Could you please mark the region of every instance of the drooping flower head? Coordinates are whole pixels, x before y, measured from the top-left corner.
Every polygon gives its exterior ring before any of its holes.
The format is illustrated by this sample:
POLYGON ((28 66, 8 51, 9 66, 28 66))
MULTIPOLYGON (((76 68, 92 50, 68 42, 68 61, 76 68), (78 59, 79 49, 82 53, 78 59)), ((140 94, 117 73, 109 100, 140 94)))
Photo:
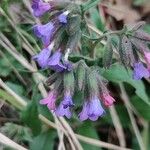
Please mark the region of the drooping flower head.
POLYGON ((46 68, 48 65, 48 61, 51 54, 51 51, 53 47, 53 43, 51 44, 46 48, 45 48, 38 54, 34 56, 33 55, 33 59, 35 59, 37 61, 41 68, 46 68))
POLYGON ((50 109, 48 110, 55 110, 56 106, 55 107, 55 103, 57 99, 57 93, 54 89, 53 91, 50 91, 47 97, 41 100, 40 99, 40 104, 44 105, 48 105, 46 106, 50 109))
POLYGON ((99 117, 103 115, 105 111, 104 110, 102 106, 101 105, 100 101, 96 95, 94 98, 90 100, 85 102, 83 106, 83 108, 80 114, 79 115, 80 120, 83 121, 89 119, 93 121, 96 121, 99 117))
POLYGON ((55 111, 54 111, 56 115, 60 117, 61 116, 66 116, 68 119, 71 118, 72 114, 70 110, 70 107, 64 107, 63 100, 58 107, 57 107, 55 111))
POLYGON ((32 7, 34 16, 36 17, 40 17, 41 16, 52 8, 52 5, 51 7, 50 3, 43 2, 43 0, 33 0, 32 3, 32 7))
POLYGON ((55 30, 55 27, 53 23, 51 22, 48 23, 44 25, 35 25, 33 28, 35 34, 39 39, 40 37, 42 41, 45 46, 47 46, 51 43, 50 42, 55 30))
POLYGON ((108 107, 114 105, 112 104, 116 101, 115 100, 111 95, 108 94, 110 93, 103 93, 102 95, 102 99, 104 103, 104 105, 108 107))
POLYGON ((56 107, 55 114, 58 116, 67 116, 65 117, 70 118, 72 114, 70 110, 70 108, 74 106, 73 102, 72 97, 69 91, 67 92, 65 92, 63 101, 61 101, 60 105, 59 105, 57 109, 56 107))
POLYGON ((143 78, 143 77, 147 78, 150 77, 150 74, 147 68, 145 67, 144 66, 141 62, 137 62, 139 63, 135 63, 134 66, 133 78, 136 80, 139 80, 143 78))
POLYGON ((65 92, 63 101, 62 102, 62 103, 64 107, 65 108, 69 107, 73 107, 74 106, 71 94, 69 93, 71 92, 65 92))

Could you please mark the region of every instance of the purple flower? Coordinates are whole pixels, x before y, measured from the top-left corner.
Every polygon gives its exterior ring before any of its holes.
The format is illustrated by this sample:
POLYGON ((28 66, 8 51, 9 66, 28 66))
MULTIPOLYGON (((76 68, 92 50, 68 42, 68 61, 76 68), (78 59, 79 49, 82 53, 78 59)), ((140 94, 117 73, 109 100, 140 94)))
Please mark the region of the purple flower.
POLYGON ((49 45, 52 35, 53 37, 55 26, 54 28, 54 24, 51 22, 48 23, 44 25, 38 25, 34 26, 33 30, 34 28, 34 32, 39 39, 40 37, 42 41, 45 46, 49 45))
POLYGON ((69 11, 65 11, 65 12, 59 15, 58 18, 59 22, 61 23, 65 23, 66 25, 67 21, 67 17, 69 13, 69 11))
POLYGON ((38 54, 34 56, 33 55, 33 59, 35 59, 37 61, 41 68, 43 68, 47 67, 49 58, 51 54, 51 49, 52 51, 53 44, 50 45, 50 46, 44 49, 38 54))
POLYGON ((66 66, 64 66, 61 62, 61 60, 62 54, 59 50, 55 52, 50 58, 48 64, 49 67, 57 72, 61 72, 66 69, 67 69, 66 66))
POLYGON ((34 15, 34 16, 39 17, 43 15, 43 14, 51 9, 51 5, 48 3, 44 2, 41 0, 33 0, 32 3, 32 7, 34 15))
POLYGON ((57 98, 57 96, 56 91, 52 90, 54 91, 49 92, 48 96, 45 98, 41 100, 40 99, 40 104, 44 105, 48 105, 46 106, 51 110, 55 110, 56 106, 55 107, 55 102, 57 98))
POLYGON ((147 78, 150 77, 150 74, 147 68, 145 68, 143 64, 140 62, 136 63, 135 62, 134 66, 133 79, 138 80, 142 79, 143 77, 147 78))
POLYGON ((62 102, 63 105, 66 110, 67 107, 71 107, 74 106, 72 99, 72 95, 71 97, 70 92, 67 92, 64 96, 64 98, 62 102))
POLYGON ((80 114, 79 115, 80 120, 83 121, 89 119, 93 121, 95 121, 99 118, 98 117, 103 115, 105 111, 104 110, 101 105, 100 101, 97 96, 96 98, 95 96, 95 98, 85 102, 83 106, 83 108, 80 114))
POLYGON ((69 119, 70 119, 72 114, 70 110, 70 107, 64 108, 63 100, 55 111, 55 114, 58 116, 65 116, 69 119))

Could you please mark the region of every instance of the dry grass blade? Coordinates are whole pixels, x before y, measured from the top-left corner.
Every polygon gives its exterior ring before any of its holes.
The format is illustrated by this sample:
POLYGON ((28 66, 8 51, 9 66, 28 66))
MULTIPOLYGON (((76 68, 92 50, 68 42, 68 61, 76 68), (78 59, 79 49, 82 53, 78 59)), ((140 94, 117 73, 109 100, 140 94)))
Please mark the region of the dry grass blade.
POLYGON ((110 112, 114 126, 115 126, 115 128, 118 138, 119 142, 122 147, 125 147, 126 146, 125 137, 122 126, 120 122, 119 118, 114 106, 111 106, 110 108, 110 112))
POLYGON ((128 102, 129 100, 129 98, 124 87, 122 83, 120 83, 121 95, 122 99, 124 102, 130 118, 133 129, 134 132, 138 141, 138 143, 140 147, 141 150, 146 150, 146 149, 143 142, 142 138, 140 134, 140 132, 136 123, 136 121, 130 108, 130 103, 128 102))
POLYGON ((12 148, 16 150, 27 150, 27 149, 20 145, 16 143, 1 133, 0 134, 0 143, 1 143, 12 148))

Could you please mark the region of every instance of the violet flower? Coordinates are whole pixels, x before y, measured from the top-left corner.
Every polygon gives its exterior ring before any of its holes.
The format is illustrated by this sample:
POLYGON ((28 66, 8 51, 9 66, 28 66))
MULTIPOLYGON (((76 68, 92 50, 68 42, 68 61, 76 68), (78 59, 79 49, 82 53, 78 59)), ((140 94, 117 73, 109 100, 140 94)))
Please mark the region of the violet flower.
POLYGON ((85 102, 83 106, 83 108, 80 114, 79 115, 80 120, 83 121, 89 119, 93 121, 95 121, 99 118, 98 117, 103 115, 105 111, 104 110, 101 105, 100 100, 99 101, 98 97, 94 96, 96 97, 90 100, 85 102))
POLYGON ((53 44, 50 45, 46 48, 44 49, 38 54, 34 56, 33 55, 33 59, 35 59, 37 61, 41 68, 46 68, 48 65, 48 61, 51 54, 51 49, 52 51, 53 44))
POLYGON ((61 102, 57 109, 54 111, 56 115, 60 117, 61 116, 66 116, 69 120, 71 118, 72 114, 70 110, 70 107, 64 108, 64 106, 63 102, 61 102))
POLYGON ((40 38, 41 38, 42 41, 45 46, 49 45, 51 39, 54 33, 54 28, 55 30, 54 24, 51 22, 48 23, 44 25, 37 25, 33 27, 34 32, 37 37, 40 38))
POLYGON ((136 63, 135 62, 134 66, 133 79, 138 80, 142 79, 143 77, 147 78, 150 77, 150 74, 147 68, 145 68, 143 64, 140 62, 136 63))
POLYGON ((61 61, 62 54, 59 50, 55 52, 50 58, 48 64, 49 67, 57 72, 61 72, 66 69, 68 68, 62 64, 61 61))
POLYGON ((66 11, 64 12, 58 16, 58 19, 60 23, 62 23, 66 24, 67 22, 67 17, 69 13, 69 11, 66 11))
POLYGON ((34 16, 39 17, 41 16, 52 8, 50 4, 45 2, 42 1, 44 0, 33 0, 32 3, 32 7, 34 16))
POLYGON ((64 98, 62 102, 62 103, 64 107, 65 108, 74 106, 73 102, 72 97, 70 94, 70 92, 67 92, 64 96, 64 98))
POLYGON ((57 99, 57 96, 56 91, 52 90, 54 91, 49 92, 48 96, 45 98, 41 100, 40 99, 40 104, 43 105, 48 105, 46 106, 50 109, 48 110, 55 110, 56 108, 55 103, 57 99))

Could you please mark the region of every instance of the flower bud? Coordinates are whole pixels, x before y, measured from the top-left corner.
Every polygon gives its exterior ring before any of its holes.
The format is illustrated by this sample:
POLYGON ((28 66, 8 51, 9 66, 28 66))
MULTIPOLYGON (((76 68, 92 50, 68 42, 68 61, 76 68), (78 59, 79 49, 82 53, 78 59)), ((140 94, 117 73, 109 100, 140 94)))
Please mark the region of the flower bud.
POLYGON ((69 91, 72 96, 74 92, 74 88, 75 84, 74 82, 75 82, 74 77, 73 71, 69 71, 71 72, 64 72, 63 77, 63 81, 64 91, 69 91))
POLYGON ((76 73, 77 73, 77 84, 79 88, 79 90, 83 90, 85 85, 86 79, 86 70, 85 65, 83 61, 82 61, 80 62, 79 62, 76 73))
POLYGON ((87 74, 88 77, 87 78, 88 92, 88 96, 91 98, 95 96, 96 95, 98 95, 99 91, 98 85, 96 77, 96 73, 98 72, 94 71, 90 71, 92 72, 88 71, 87 74))
POLYGON ((67 29, 67 33, 70 35, 72 35, 76 33, 78 31, 80 31, 81 18, 82 17, 78 15, 74 15, 70 17, 68 21, 67 29))
POLYGON ((75 46, 76 48, 81 37, 81 31, 80 30, 76 32, 72 35, 71 36, 70 35, 67 43, 66 48, 66 49, 70 49, 71 53, 75 48, 75 46))

